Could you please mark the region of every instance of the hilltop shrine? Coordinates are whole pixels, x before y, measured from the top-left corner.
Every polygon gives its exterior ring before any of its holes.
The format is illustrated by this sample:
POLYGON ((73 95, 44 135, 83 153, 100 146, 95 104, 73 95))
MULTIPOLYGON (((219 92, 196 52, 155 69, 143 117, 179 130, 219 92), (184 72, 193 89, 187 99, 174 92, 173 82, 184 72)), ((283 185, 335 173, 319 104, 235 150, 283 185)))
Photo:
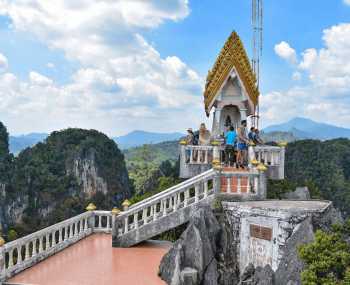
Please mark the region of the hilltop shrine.
MULTIPOLYGON (((235 249, 236 255, 229 258, 238 260, 240 274, 250 264, 257 266, 269 265, 274 271, 278 269, 285 253, 285 246, 308 217, 327 215, 332 204, 327 201, 275 201, 267 200, 267 179, 279 180, 284 178, 285 143, 277 146, 263 145, 248 145, 248 166, 244 170, 226 166, 222 156, 224 148, 223 134, 227 126, 231 125, 237 128, 242 120, 246 120, 253 126, 256 122, 256 110, 259 100, 259 92, 254 74, 247 55, 239 36, 234 31, 228 38, 207 78, 204 93, 204 109, 207 116, 212 115, 212 127, 210 144, 205 146, 187 145, 185 141, 180 141, 180 177, 185 179, 183 182, 133 205, 125 201, 122 210, 116 208, 111 211, 97 211, 93 204, 87 208, 87 212, 24 237, 6 244, 0 243, 0 281, 12 280, 16 281, 16 275, 27 268, 27 273, 38 263, 60 251, 69 252, 73 247, 67 247, 80 242, 88 236, 103 233, 112 235, 111 251, 121 247, 131 247, 151 239, 160 234, 189 222, 200 206, 208 205, 215 209, 220 204, 221 214, 227 223, 226 229, 232 237, 232 245, 235 249)), ((181 278, 185 278, 185 270, 177 263, 179 275, 173 277, 172 285, 184 284, 181 278)), ((106 274, 113 274, 113 268, 109 268, 106 274)), ((193 268, 194 275, 199 274, 199 269, 193 268)))

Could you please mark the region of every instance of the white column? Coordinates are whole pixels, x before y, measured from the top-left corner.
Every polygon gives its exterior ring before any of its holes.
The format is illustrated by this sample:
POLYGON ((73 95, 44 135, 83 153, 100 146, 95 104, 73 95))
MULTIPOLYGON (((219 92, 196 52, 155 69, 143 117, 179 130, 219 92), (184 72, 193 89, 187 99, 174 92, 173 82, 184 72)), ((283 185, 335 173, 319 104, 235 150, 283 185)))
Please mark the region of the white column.
POLYGON ((12 248, 9 252, 9 258, 8 267, 10 268, 14 265, 13 262, 13 250, 12 248))
POLYGON ((190 164, 193 164, 193 152, 194 150, 191 146, 190 151, 190 164))
POLYGON ((43 237, 42 235, 39 239, 39 253, 43 252, 43 237))
POLYGON ((139 225, 138 224, 138 213, 136 213, 138 212, 134 213, 133 220, 134 218, 134 228, 137 229, 138 229, 139 225))
POLYGON ((184 193, 184 206, 185 208, 188 204, 189 194, 189 189, 186 189, 184 193))
POLYGON ((149 209, 145 208, 144 207, 142 214, 142 219, 144 224, 147 224, 148 223, 147 218, 147 210, 149 209))
POLYGON ((166 216, 167 211, 166 207, 167 199, 163 199, 165 200, 162 200, 163 207, 162 211, 163 209, 163 217, 166 216))
POLYGON ((124 232, 124 233, 128 233, 128 215, 125 219, 124 232))
POLYGON ((199 199, 199 185, 197 185, 199 184, 195 185, 195 203, 198 203, 199 199))
MULTIPOLYGON (((49 234, 46 234, 46 241, 45 250, 47 251, 50 247, 49 238, 49 234)), ((67 231, 66 229, 66 233, 67 235, 67 231)))
POLYGON ((5 258, 5 252, 3 248, 4 247, 0 247, 0 280, 5 279, 6 275, 5 258))
POLYGON ((174 200, 173 203, 173 211, 175 212, 177 210, 180 199, 179 194, 175 194, 174 196, 170 198, 170 201, 174 200))
POLYGON ((239 175, 237 178, 237 193, 240 194, 241 194, 241 178, 239 175))
POLYGON ((255 193, 258 193, 258 177, 255 176, 254 179, 254 189, 255 193))
POLYGON ((36 240, 35 238, 32 242, 33 247, 32 248, 32 257, 36 256, 37 255, 36 250, 36 240))
POLYGON ((154 204, 153 207, 154 211, 153 209, 153 221, 156 221, 157 219, 157 207, 156 209, 157 205, 158 204, 154 204))
POLYGON ((102 228, 102 217, 100 214, 98 217, 98 227, 99 229, 102 228))
POLYGON ((227 186, 226 185, 227 189, 227 193, 231 193, 231 177, 224 177, 226 178, 227 186))
POLYGON ((207 198, 208 194, 208 181, 207 179, 204 183, 204 199, 207 198))
POLYGON ((21 250, 21 246, 18 246, 17 249, 17 261, 16 265, 18 265, 22 263, 22 257, 21 250))
POLYGON ((29 243, 28 241, 25 245, 25 259, 26 261, 29 260, 29 256, 30 258, 29 253, 29 243))
POLYGON ((107 224, 106 227, 108 231, 111 227, 110 224, 111 216, 107 215, 107 224))

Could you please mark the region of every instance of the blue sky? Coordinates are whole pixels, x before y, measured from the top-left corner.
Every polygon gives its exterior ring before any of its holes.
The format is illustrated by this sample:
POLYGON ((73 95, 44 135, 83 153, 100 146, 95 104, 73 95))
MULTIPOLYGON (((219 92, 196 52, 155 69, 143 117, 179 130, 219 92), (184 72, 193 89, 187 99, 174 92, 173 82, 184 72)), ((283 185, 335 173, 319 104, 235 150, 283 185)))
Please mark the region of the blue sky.
MULTIPOLYGON (((205 119, 201 94, 207 72, 214 62, 219 51, 232 30, 237 30, 250 54, 251 48, 250 1, 168 0, 101 1, 93 0, 58 0, 51 3, 43 0, 34 0, 27 3, 17 0, 0 0, 0 117, 11 133, 46 132, 69 127, 95 128, 112 135, 120 135, 135 129, 154 131, 183 131, 187 126, 195 127, 205 119)), ((346 0, 308 1, 294 0, 274 1, 264 1, 264 44, 261 85, 263 125, 285 121, 295 116, 302 116, 350 128, 350 5, 346 0)))

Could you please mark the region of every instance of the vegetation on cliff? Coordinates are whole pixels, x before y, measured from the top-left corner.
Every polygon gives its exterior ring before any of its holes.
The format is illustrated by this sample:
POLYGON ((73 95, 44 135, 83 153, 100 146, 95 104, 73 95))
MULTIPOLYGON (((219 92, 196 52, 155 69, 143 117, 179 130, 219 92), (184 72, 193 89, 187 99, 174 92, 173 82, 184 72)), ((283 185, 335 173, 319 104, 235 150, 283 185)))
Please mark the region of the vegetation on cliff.
POLYGON ((350 284, 350 246, 348 242, 350 234, 350 219, 343 225, 334 225, 332 231, 328 233, 318 230, 315 235, 315 239, 312 243, 300 246, 298 251, 300 257, 305 263, 306 267, 301 276, 303 285, 346 285, 350 284))
POLYGON ((268 189, 268 195, 272 198, 280 198, 284 192, 293 191, 296 186, 301 186, 306 185, 310 188, 313 198, 321 198, 333 201, 336 207, 340 209, 347 217, 350 213, 350 140, 346 139, 336 139, 328 141, 304 140, 295 142, 288 144, 286 151, 285 166, 286 180, 278 182, 270 182, 268 189))
MULTIPOLYGON (((5 197, 1 197, 3 208, 13 204, 17 210, 9 216, 1 217, 6 228, 13 228, 21 235, 49 225, 83 212, 88 202, 93 202, 101 209, 110 209, 115 205, 119 205, 126 198, 131 197, 132 193, 123 154, 118 148, 115 142, 96 130, 68 129, 52 133, 45 141, 23 151, 11 163, 10 180, 5 190, 5 197)), ((8 137, 2 135, 2 145, 8 145, 8 137)))

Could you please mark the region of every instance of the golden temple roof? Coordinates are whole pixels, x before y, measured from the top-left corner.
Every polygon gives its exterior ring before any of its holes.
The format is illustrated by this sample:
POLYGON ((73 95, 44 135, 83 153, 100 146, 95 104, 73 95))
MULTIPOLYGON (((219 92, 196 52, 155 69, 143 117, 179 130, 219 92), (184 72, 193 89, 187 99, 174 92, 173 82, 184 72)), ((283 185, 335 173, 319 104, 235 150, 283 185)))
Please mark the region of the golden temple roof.
POLYGON ((249 59, 242 43, 237 33, 236 32, 232 32, 221 51, 212 69, 208 73, 204 94, 205 110, 208 116, 211 108, 211 107, 217 93, 222 86, 227 77, 233 68, 235 68, 238 75, 241 80, 248 95, 255 107, 258 103, 259 91, 256 85, 256 77, 251 67, 249 59))

